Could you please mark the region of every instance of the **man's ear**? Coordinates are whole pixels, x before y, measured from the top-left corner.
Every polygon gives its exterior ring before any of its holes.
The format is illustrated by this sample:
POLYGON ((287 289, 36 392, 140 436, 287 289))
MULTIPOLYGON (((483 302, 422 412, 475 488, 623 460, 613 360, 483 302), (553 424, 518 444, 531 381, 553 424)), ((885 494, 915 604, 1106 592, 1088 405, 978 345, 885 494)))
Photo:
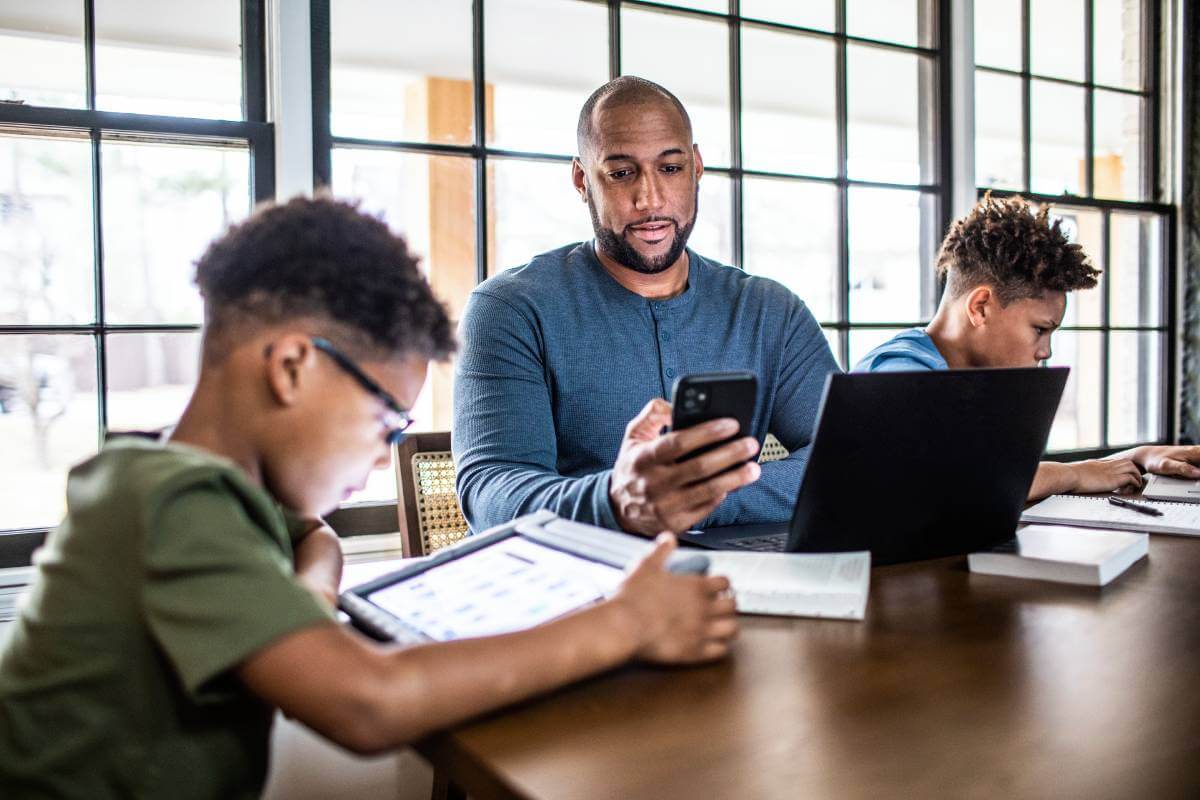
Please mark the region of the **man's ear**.
POLYGON ((997 299, 996 295, 991 286, 981 285, 968 292, 964 300, 964 307, 969 323, 976 328, 986 325, 995 314, 997 299))
POLYGON ((290 406, 296 403, 305 381, 312 379, 311 372, 316 363, 316 351, 307 335, 295 333, 288 333, 277 337, 267 344, 264 351, 264 372, 272 398, 281 405, 290 406))
POLYGON ((582 164, 579 157, 575 157, 572 161, 572 182, 577 192, 585 203, 587 202, 587 188, 586 175, 582 164))
POLYGON ((695 166, 695 175, 697 180, 700 179, 704 171, 703 161, 698 144, 692 143, 695 166))

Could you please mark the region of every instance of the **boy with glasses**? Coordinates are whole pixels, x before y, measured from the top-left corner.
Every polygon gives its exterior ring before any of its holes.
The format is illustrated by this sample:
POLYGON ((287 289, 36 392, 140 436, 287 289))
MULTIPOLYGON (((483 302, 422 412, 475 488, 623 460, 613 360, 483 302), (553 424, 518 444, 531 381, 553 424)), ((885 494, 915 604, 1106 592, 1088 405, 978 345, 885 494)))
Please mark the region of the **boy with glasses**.
POLYGON ((725 656, 737 625, 725 578, 671 575, 663 567, 674 541, 665 536, 611 598, 530 631, 401 649, 375 644, 334 622, 341 559, 336 536, 317 518, 363 485, 370 470, 389 465, 391 446, 401 438, 430 361, 446 359, 455 347, 450 322, 404 245, 382 222, 335 201, 299 199, 261 210, 211 245, 196 267, 206 315, 201 373, 192 398, 167 443, 119 440, 70 472, 67 518, 47 539, 31 596, 0 659, 0 794, 6 797, 243 797, 258 794, 266 774, 269 729, 275 707, 349 749, 365 753, 395 747, 441 727, 637 658, 666 663, 701 662, 725 656))

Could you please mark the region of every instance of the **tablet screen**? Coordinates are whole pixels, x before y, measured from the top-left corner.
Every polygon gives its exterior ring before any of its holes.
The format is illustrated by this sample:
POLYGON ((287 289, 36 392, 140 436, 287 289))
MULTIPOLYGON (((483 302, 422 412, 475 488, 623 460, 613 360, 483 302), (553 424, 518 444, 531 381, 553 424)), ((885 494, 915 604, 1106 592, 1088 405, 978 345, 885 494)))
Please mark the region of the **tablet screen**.
POLYGON ((366 599, 437 642, 497 634, 528 628, 598 600, 613 592, 624 577, 622 570, 548 547, 516 535, 367 595, 366 599))

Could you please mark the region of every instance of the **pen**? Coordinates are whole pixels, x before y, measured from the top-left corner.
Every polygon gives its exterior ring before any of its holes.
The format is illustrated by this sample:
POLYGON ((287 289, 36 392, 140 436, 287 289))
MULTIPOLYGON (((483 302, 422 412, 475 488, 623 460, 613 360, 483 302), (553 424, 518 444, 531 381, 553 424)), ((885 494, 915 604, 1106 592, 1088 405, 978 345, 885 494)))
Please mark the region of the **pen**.
POLYGON ((1107 498, 1110 504, 1129 509, 1144 514, 1151 516, 1163 516, 1162 511, 1149 506, 1111 496, 1107 498))

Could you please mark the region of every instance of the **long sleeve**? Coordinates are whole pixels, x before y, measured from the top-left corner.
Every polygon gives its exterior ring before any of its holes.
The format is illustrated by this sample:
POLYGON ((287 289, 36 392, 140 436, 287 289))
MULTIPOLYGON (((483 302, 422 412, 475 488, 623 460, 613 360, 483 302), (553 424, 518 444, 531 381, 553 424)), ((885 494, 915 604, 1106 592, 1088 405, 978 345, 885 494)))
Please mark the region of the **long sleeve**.
POLYGON ((790 452, 788 458, 764 464, 758 481, 731 494, 701 526, 785 522, 791 519, 811 447, 817 412, 827 375, 840 370, 817 322, 805 305, 797 300, 788 322, 778 384, 775 393, 768 428, 790 452))
POLYGON ((455 383, 453 445, 457 471, 457 489, 464 516, 476 532, 544 507, 561 516, 610 528, 618 527, 608 497, 611 469, 577 477, 564 477, 557 472, 557 442, 550 387, 539 327, 516 307, 499 298, 477 289, 466 306, 459 331, 464 346, 459 357, 455 383))

